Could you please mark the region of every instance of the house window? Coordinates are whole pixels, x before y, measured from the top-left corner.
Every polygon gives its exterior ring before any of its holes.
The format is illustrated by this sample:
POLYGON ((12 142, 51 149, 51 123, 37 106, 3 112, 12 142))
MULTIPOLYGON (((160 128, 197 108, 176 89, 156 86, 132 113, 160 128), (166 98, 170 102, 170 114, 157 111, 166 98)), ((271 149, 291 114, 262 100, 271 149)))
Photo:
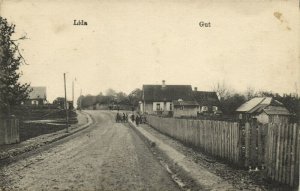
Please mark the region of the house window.
POLYGON ((160 103, 157 103, 156 106, 156 110, 159 111, 161 110, 160 103))
POLYGON ((183 110, 184 110, 184 106, 181 106, 180 109, 183 110))
POLYGON ((216 106, 214 106, 212 107, 213 111, 218 111, 218 107, 216 106))
POLYGON ((170 103, 170 111, 174 110, 173 109, 172 103, 170 103))
POLYGON ((202 112, 207 111, 208 111, 208 107, 206 106, 202 106, 201 109, 202 112))
POLYGON ((31 104, 32 102, 32 105, 38 105, 38 101, 36 100, 32 100, 31 104))

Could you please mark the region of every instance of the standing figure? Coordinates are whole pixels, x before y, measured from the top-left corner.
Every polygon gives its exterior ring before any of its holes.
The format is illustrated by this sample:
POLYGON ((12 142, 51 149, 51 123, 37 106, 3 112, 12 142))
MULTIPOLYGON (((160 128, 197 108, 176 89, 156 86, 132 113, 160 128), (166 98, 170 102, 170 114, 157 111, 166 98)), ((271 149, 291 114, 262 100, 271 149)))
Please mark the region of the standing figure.
POLYGON ((123 113, 122 121, 125 122, 126 122, 125 117, 125 113, 123 113))
POLYGON ((140 122, 140 118, 138 114, 136 117, 136 125, 138 126, 140 122))
POLYGON ((119 113, 116 114, 116 119, 115 119, 118 124, 119 120, 119 113))

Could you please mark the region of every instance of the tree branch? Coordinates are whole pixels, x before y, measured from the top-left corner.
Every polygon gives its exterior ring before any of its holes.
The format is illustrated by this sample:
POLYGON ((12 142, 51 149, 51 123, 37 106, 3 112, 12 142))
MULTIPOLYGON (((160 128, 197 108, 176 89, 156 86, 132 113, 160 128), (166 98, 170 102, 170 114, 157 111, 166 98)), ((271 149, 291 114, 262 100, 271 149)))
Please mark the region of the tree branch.
POLYGON ((13 40, 12 43, 15 47, 18 53, 18 54, 24 62, 25 65, 28 65, 30 64, 27 64, 27 63, 25 59, 22 55, 18 47, 13 40))

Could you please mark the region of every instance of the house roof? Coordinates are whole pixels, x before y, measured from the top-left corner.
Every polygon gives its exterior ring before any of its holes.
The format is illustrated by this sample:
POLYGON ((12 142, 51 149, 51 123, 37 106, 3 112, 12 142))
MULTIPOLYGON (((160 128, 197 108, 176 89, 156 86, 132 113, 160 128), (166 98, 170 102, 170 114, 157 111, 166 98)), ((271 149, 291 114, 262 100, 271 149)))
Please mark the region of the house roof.
POLYGON ((198 106, 199 104, 195 101, 185 101, 173 100, 174 107, 175 106, 198 106))
POLYGON ((143 97, 144 101, 171 101, 181 99, 185 101, 189 101, 193 100, 192 89, 191 85, 167 85, 164 87, 161 86, 163 85, 143 85, 143 97))
POLYGON ((281 106, 269 106, 265 108, 264 111, 265 112, 269 115, 290 115, 290 113, 285 107, 281 106))
POLYGON ((195 99, 198 103, 199 105, 204 106, 219 106, 220 104, 220 102, 216 93, 216 92, 199 91, 195 91, 194 90, 193 95, 195 99))
POLYGON ((267 98, 266 100, 266 97, 256 97, 246 102, 239 107, 236 111, 241 112, 247 112, 251 110, 253 110, 253 108, 258 107, 261 105, 264 100, 264 103, 268 105, 268 101, 271 99, 267 98))
POLYGON ((29 94, 29 99, 46 99, 46 87, 32 87, 31 86, 32 90, 29 94))
POLYGON ((259 113, 263 111, 265 111, 269 113, 272 113, 273 110, 276 114, 276 110, 278 110, 279 113, 281 110, 284 113, 288 112, 289 113, 287 109, 285 108, 284 107, 282 103, 276 100, 271 97, 257 97, 248 101, 243 104, 236 110, 237 112, 254 113, 259 113), (283 109, 286 110, 286 111, 284 111, 283 110, 283 109))

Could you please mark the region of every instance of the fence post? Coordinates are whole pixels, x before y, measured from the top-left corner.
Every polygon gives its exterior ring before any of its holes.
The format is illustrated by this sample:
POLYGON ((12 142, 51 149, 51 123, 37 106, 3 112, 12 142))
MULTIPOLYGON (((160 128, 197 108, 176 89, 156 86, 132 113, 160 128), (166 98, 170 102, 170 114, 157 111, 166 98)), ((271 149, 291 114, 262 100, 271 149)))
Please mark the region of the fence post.
POLYGON ((300 133, 299 126, 297 126, 296 122, 294 125, 296 128, 298 132, 297 136, 296 134, 297 139, 296 154, 296 180, 298 179, 298 182, 295 182, 295 185, 298 184, 298 191, 300 188, 300 160, 299 162, 300 158, 300 133))
POLYGON ((258 158, 258 167, 263 167, 263 156, 262 141, 262 126, 263 125, 259 124, 257 130, 257 148, 258 156, 257 154, 258 158))
POLYGON ((265 143, 266 148, 265 157, 265 159, 264 157, 267 173, 267 174, 270 178, 271 174, 271 170, 272 154, 272 149, 273 129, 269 126, 271 126, 270 122, 267 126, 267 132, 266 136, 267 136, 265 143))
POLYGON ((240 164, 239 160, 240 161, 241 161, 240 158, 241 160, 242 150, 242 131, 241 127, 239 123, 237 123, 237 160, 236 158, 237 162, 238 163, 240 164))
POLYGON ((284 138, 283 136, 284 140, 283 138, 284 142, 283 141, 284 150, 283 148, 284 152, 282 153, 283 155, 283 164, 282 179, 282 183, 285 183, 287 179, 287 157, 288 153, 287 149, 288 133, 288 124, 285 123, 284 126, 284 138))
POLYGON ((245 167, 249 167, 249 162, 250 146, 250 126, 249 122, 246 122, 245 127, 245 167))
POLYGON ((298 179, 299 180, 298 183, 296 182, 295 184, 298 184, 298 190, 300 189, 300 150, 299 152, 300 148, 300 135, 299 124, 297 127, 297 124, 294 124, 294 127, 295 125, 298 132, 297 136, 296 134, 297 138, 297 142, 296 151, 297 151, 296 156, 297 156, 296 163, 296 179, 298 179))
POLYGON ((291 169, 291 181, 290 185, 293 186, 295 186, 298 182, 298 180, 295 180, 295 179, 297 175, 297 171, 299 171, 299 167, 297 165, 297 161, 296 161, 298 157, 297 158, 297 153, 300 152, 296 150, 300 148, 295 147, 298 145, 296 145, 299 141, 298 139, 297 141, 299 134, 298 136, 297 126, 295 123, 293 126, 293 131, 292 152, 291 169))
POLYGON ((288 140, 287 155, 287 171, 286 169, 287 176, 286 183, 289 184, 290 184, 290 175, 291 171, 290 167, 291 165, 291 147, 292 141, 293 125, 289 124, 291 125, 288 125, 288 140))
POLYGON ((251 144, 250 142, 251 146, 250 155, 251 160, 250 165, 254 168, 256 167, 257 163, 257 154, 256 150, 257 136, 257 122, 254 120, 251 121, 251 127, 250 125, 251 131, 251 139, 250 137, 251 144))

